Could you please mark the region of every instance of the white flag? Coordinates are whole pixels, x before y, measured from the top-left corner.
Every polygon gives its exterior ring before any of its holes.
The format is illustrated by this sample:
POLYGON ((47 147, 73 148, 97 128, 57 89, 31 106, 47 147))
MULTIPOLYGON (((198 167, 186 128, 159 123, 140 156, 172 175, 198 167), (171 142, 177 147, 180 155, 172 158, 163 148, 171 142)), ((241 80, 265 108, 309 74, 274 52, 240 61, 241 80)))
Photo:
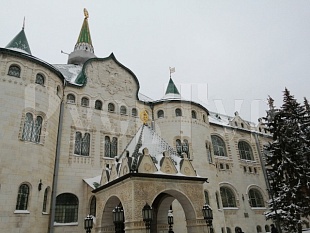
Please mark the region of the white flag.
POLYGON ((170 74, 175 72, 175 67, 169 67, 170 71, 170 74))

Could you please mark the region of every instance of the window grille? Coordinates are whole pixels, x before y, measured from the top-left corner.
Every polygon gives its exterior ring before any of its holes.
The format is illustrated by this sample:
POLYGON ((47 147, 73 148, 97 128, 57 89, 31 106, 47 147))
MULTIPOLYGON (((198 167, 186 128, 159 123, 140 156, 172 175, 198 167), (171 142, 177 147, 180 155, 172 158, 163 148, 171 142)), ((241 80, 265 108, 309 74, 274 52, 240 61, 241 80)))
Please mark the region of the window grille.
POLYGON ((233 192, 230 188, 224 187, 222 187, 221 186, 220 191, 222 202, 223 207, 236 207, 236 203, 235 196, 233 192))
POLYGON ((44 84, 44 76, 41 74, 37 74, 36 77, 35 83, 43 86, 44 84))
POLYGON ((246 160, 254 160, 253 157, 252 149, 251 148, 249 144, 248 143, 244 141, 240 141, 238 144, 239 154, 240 154, 240 158, 246 160))
POLYGON ((41 116, 37 116, 35 120, 33 119, 33 115, 30 113, 26 113, 23 130, 22 136, 22 140, 27 141, 38 143, 40 142, 41 131, 42 127, 43 119, 41 116))
POLYGON ((261 194, 258 190, 254 189, 250 189, 249 194, 249 198, 250 206, 253 207, 265 207, 263 198, 261 194))
POLYGON ((16 210, 27 210, 29 194, 29 186, 27 184, 23 184, 21 185, 20 186, 18 192, 16 207, 16 210))
POLYGON ((108 157, 113 158, 117 156, 118 146, 118 139, 115 137, 112 138, 112 141, 111 141, 109 136, 106 136, 105 139, 105 157, 108 157))
POLYGON ((226 151, 226 149, 224 141, 219 137, 215 135, 211 135, 211 139, 213 146, 213 151, 215 156, 227 156, 226 151))
POLYGON ((8 75, 20 78, 21 68, 16 65, 11 65, 9 68, 8 75))
POLYGON ((74 154, 86 156, 89 156, 90 146, 90 135, 89 133, 85 133, 83 138, 81 132, 76 132, 75 141, 75 145, 74 154))
POLYGON ((77 222, 78 220, 78 199, 74 194, 70 194, 66 193, 65 194, 61 194, 56 197, 55 217, 55 222, 60 223, 68 223, 77 222))

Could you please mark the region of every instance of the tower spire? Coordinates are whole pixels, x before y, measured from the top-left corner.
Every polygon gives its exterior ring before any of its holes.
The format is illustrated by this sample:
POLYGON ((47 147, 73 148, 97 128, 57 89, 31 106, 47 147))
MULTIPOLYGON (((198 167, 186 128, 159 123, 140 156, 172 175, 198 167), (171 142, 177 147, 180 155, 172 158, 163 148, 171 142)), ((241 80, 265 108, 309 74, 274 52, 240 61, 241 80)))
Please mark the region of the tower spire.
POLYGON ((69 54, 68 64, 82 64, 87 60, 91 58, 96 57, 94 53, 94 49, 92 43, 89 27, 88 22, 89 14, 86 8, 84 8, 84 20, 81 28, 80 33, 75 46, 73 52, 69 54))
POLYGON ((31 51, 28 43, 24 29, 25 27, 25 17, 24 17, 22 29, 9 43, 6 47, 8 49, 18 50, 18 51, 27 53, 31 55, 31 51))

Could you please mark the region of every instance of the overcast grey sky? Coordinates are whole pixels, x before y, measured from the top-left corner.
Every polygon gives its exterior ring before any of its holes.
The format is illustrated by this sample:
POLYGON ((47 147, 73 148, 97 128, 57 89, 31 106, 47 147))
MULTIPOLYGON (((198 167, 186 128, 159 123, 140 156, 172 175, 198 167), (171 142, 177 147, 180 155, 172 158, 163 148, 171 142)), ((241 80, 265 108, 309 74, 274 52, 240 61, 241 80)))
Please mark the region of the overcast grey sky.
POLYGON ((67 62, 67 55, 60 53, 61 49, 69 54, 74 48, 84 18, 83 7, 87 8, 89 15, 89 24, 96 57, 107 57, 112 52, 120 62, 134 72, 140 83, 140 92, 154 99, 160 99, 164 94, 164 90, 169 78, 169 66, 177 68, 172 77, 179 88, 183 97, 201 103, 210 110, 231 115, 237 110, 243 118, 256 122, 259 116, 265 116, 266 102, 268 95, 272 96, 278 106, 282 104, 282 92, 286 86, 301 103, 304 96, 310 98, 310 1, 306 0, 287 1, 283 0, 233 0, 229 1, 221 0, 123 0, 102 0, 98 1, 74 0, 53 0, 48 1, 36 0, 6 0, 1 3, 0 26, 0 47, 5 47, 21 29, 24 16, 27 18, 25 30, 33 55, 52 64, 63 64, 67 62))

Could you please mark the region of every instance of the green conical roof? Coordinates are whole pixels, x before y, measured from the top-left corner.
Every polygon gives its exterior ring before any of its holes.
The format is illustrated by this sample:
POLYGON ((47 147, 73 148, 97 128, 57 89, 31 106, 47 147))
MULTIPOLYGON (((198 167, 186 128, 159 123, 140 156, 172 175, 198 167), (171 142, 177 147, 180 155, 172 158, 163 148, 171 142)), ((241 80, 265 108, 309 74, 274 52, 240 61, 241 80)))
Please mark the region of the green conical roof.
POLYGON ((22 50, 28 53, 29 54, 31 54, 31 51, 25 34, 24 29, 23 27, 22 29, 12 40, 6 47, 6 48, 11 49, 9 48, 14 48, 22 50))
POLYGON ((172 79, 170 78, 166 91, 165 95, 166 94, 180 94, 172 79))
POLYGON ((90 32, 88 24, 88 21, 86 17, 85 16, 84 20, 79 36, 77 42, 77 44, 82 43, 86 43, 92 45, 92 41, 91 39, 90 32))

